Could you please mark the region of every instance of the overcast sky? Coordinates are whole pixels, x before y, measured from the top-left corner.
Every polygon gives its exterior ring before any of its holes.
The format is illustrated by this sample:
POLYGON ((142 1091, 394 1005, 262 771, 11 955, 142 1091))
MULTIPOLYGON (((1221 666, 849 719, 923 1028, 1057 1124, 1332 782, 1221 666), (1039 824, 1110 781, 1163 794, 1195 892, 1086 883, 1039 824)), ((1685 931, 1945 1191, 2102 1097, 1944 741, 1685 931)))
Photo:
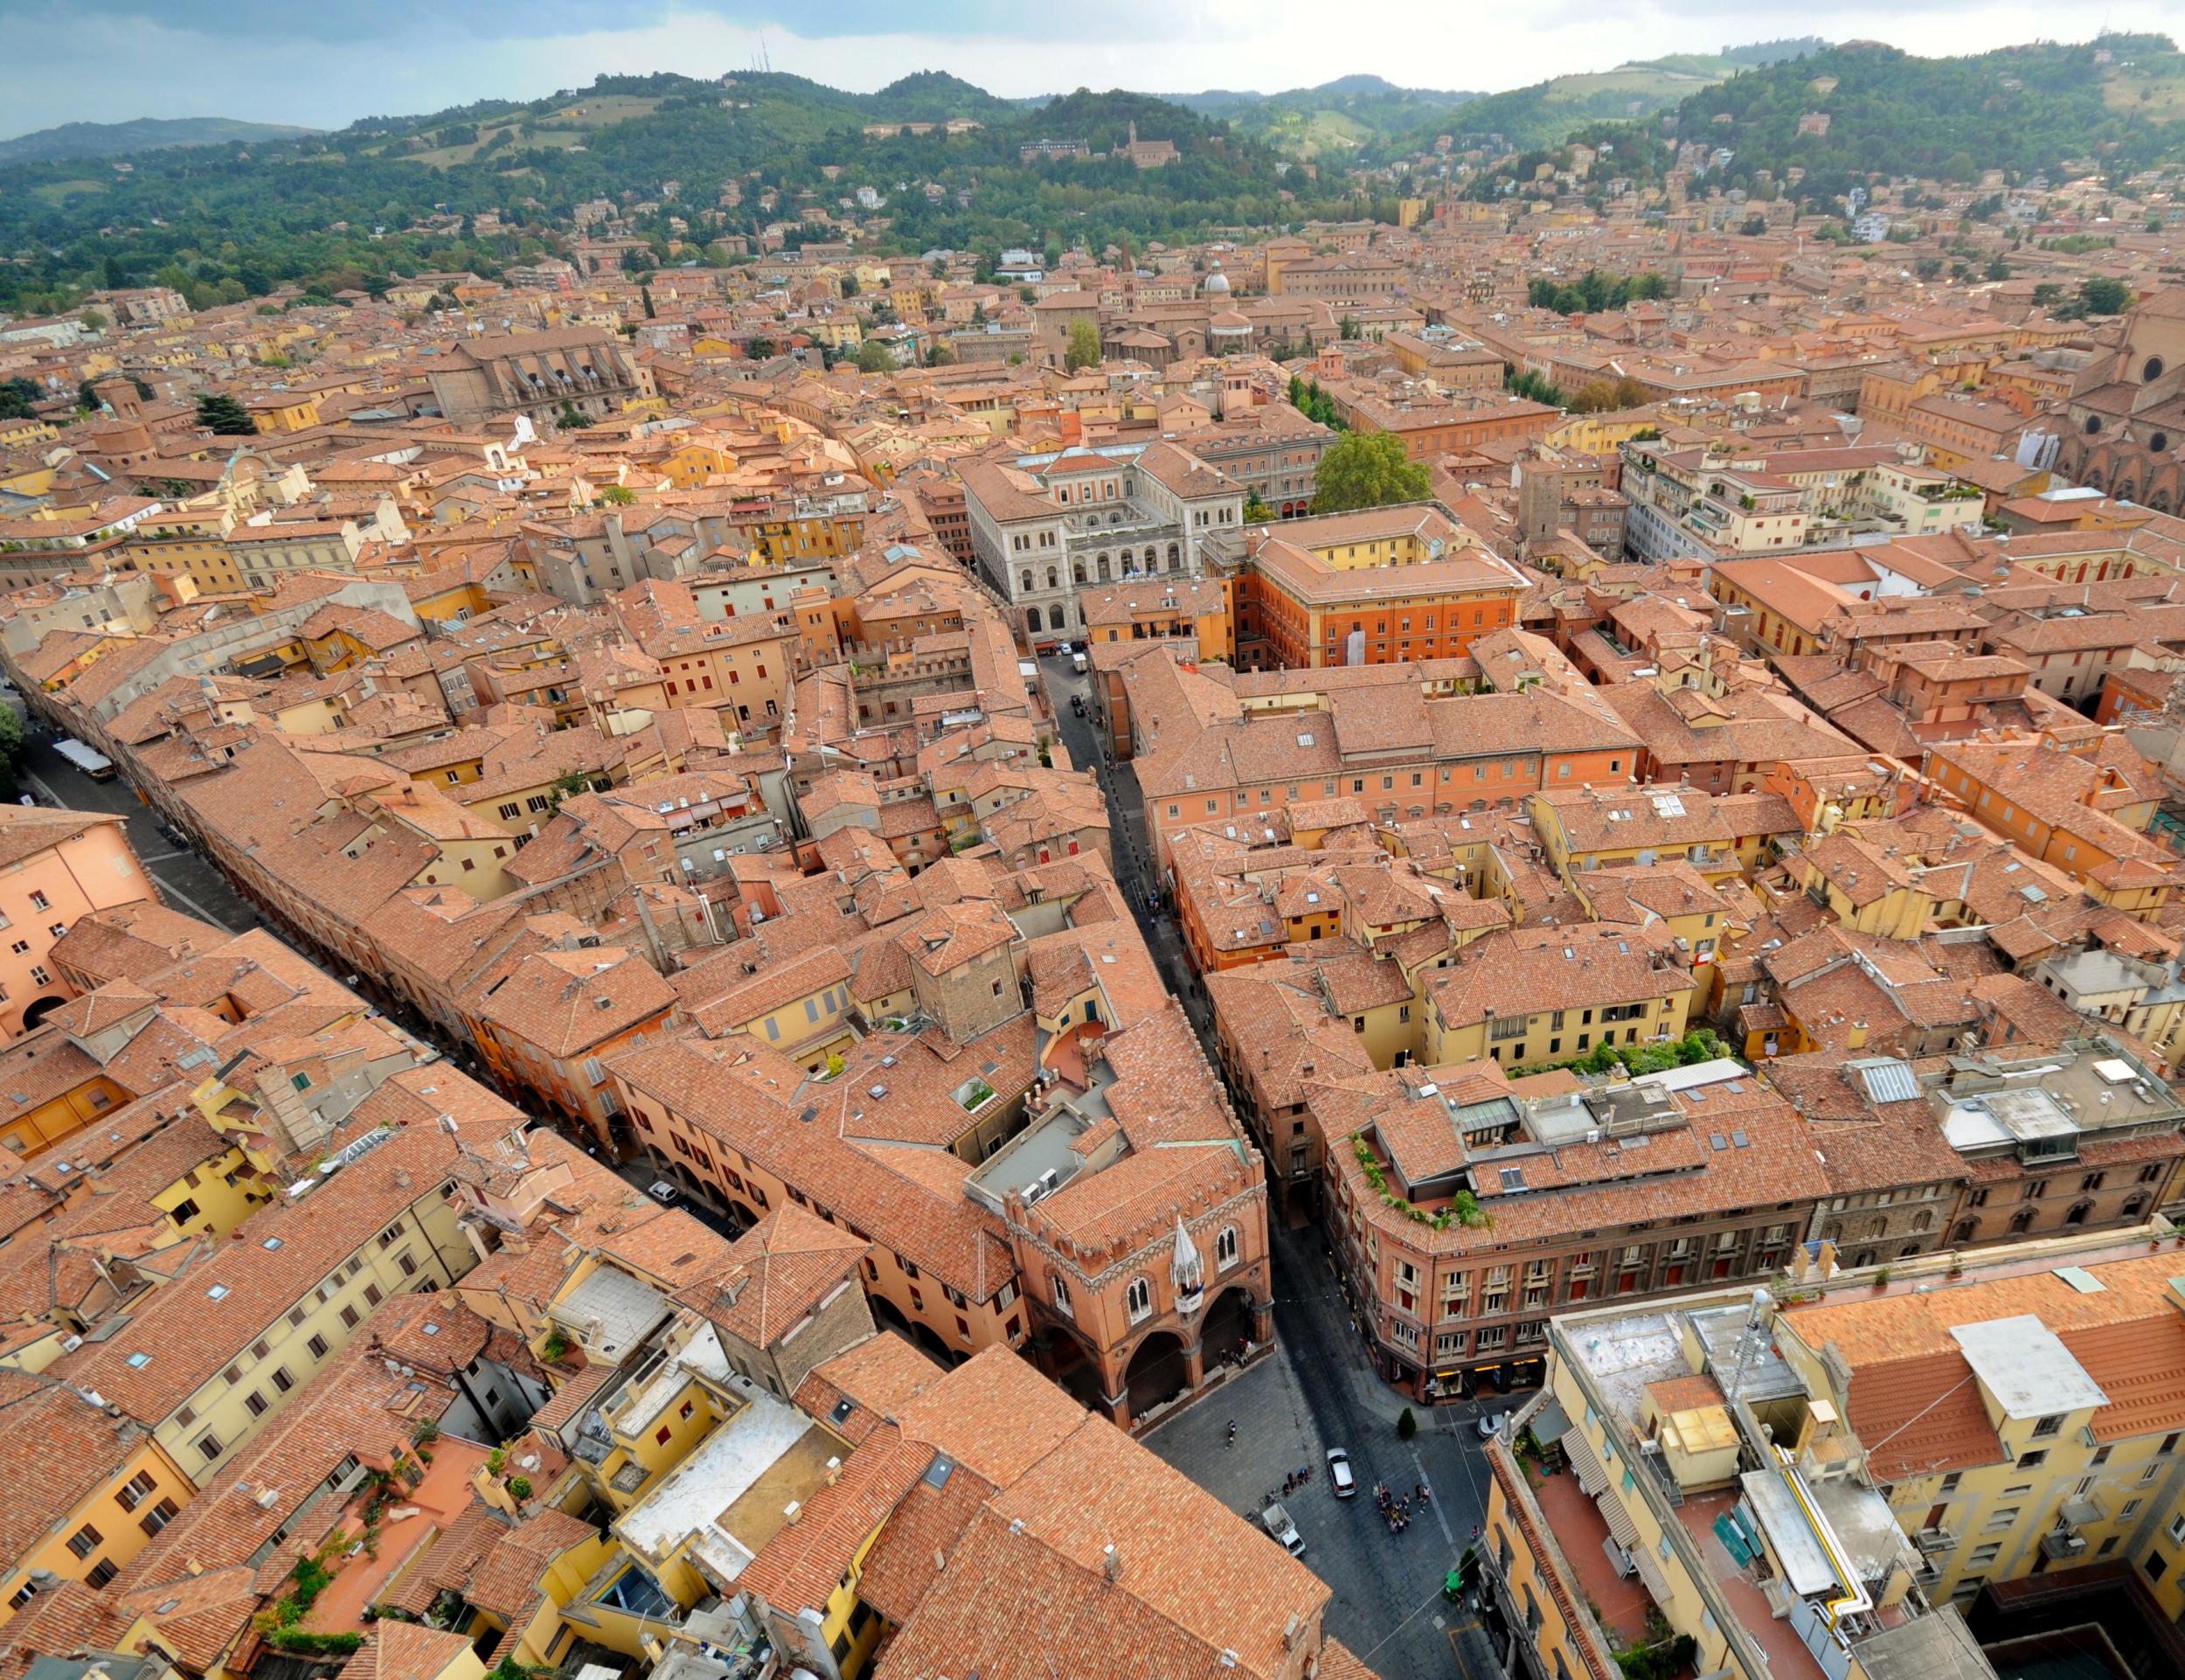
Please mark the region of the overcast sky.
POLYGON ((420 114, 485 97, 531 98, 586 84, 601 72, 717 74, 753 65, 762 39, 773 66, 853 90, 871 90, 914 69, 946 69, 1005 96, 1121 86, 1152 92, 1226 87, 1273 91, 1368 72, 1408 86, 1495 90, 1636 59, 1813 32, 1835 39, 1878 38, 1920 53, 1962 52, 2094 28, 2175 30, 2182 14, 2175 0, 2105 0, 2104 10, 2004 0, 1856 0, 1833 9, 1770 0, 1536 0, 1526 5, 1446 0, 1103 0, 1094 4, 984 0, 0 0, 0 135, 75 121, 213 115, 336 128, 364 115, 420 114))

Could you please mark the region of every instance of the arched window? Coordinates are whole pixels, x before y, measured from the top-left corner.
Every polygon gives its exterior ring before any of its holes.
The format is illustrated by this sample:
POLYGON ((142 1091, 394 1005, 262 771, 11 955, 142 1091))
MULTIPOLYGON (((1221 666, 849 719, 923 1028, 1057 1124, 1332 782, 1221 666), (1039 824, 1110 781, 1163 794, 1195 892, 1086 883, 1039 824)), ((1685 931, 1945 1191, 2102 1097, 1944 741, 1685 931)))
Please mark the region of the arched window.
POLYGON ((1170 571, 1178 570, 1181 562, 1180 545, 1172 542, 1168 547, 1168 565, 1170 571))
POLYGON ((1128 1317, 1134 1323, 1142 1321, 1150 1316, 1152 1309, 1152 1295, 1150 1282, 1145 1276, 1140 1276, 1133 1279, 1126 1289, 1126 1305, 1128 1317))
POLYGON ((1216 1261, 1217 1268, 1225 1268, 1236 1262, 1239 1252, 1238 1234, 1235 1226, 1226 1226, 1218 1232, 1215 1245, 1216 1261))
POLYGON ((1034 574, 1029 568, 1020 572, 1020 592, 1029 594, 1034 589, 1034 574))
POLYGON ((1960 1245, 1972 1242, 1977 1231, 1977 1220, 1972 1218, 1961 1219, 1953 1231, 1952 1240, 1953 1244, 1960 1245))
POLYGON ((2138 1218, 2145 1212, 2148 1199, 2144 1193, 2135 1193, 2124 1203, 2120 1210, 2121 1217, 2127 1221, 2138 1218))
POLYGON ((2084 430, 2089 435, 2096 434, 2101 430, 2102 421, 2098 415, 2090 415, 2084 422, 2084 430))
POLYGON ((2066 1212, 2064 1225, 2072 1226, 2084 1225, 2092 1211, 2093 1204, 2089 1201, 2080 1201, 2073 1204, 2066 1212))
POLYGON ((1046 572, 1047 587, 1051 592, 1058 587, 1058 573, 1055 566, 1050 566, 1046 572))
POLYGON ((1065 1280, 1058 1274, 1050 1274, 1051 1304, 1065 1316, 1074 1316, 1070 1291, 1065 1280))
POLYGON ((1086 580, 1086 570, 1082 559, 1072 561, 1073 583, 1083 585, 1086 580))
POLYGON ((2157 431, 2149 438, 2147 447, 2152 453, 2161 455, 2168 453, 2171 441, 2166 433, 2157 431))
POLYGON ((1096 569, 1099 580, 1106 581, 1110 580, 1111 574, 1110 557, 1104 552, 1096 556, 1096 569))
POLYGON ((2159 356, 2151 356, 2144 362, 2142 371, 2143 381, 2151 383, 2161 376, 2167 367, 2163 358, 2159 356))
POLYGON ((2035 1210, 2029 1207, 2021 1210, 2013 1216, 2009 1225, 2011 1234, 2020 1234, 2029 1229, 2035 1218, 2035 1210))
POLYGON ((1042 620, 1040 609, 1032 607, 1027 610, 1027 627, 1029 631, 1036 635, 1042 631, 1042 620))

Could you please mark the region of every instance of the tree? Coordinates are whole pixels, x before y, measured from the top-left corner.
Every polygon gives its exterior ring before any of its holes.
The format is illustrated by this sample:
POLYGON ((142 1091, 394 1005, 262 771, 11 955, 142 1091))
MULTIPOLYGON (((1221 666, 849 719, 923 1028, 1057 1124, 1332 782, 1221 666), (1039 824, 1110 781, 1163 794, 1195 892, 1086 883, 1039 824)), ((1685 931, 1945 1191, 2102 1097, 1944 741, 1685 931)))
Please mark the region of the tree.
POLYGON ((1407 1406, 1402 1409, 1396 1424, 1396 1432, 1399 1440, 1411 1441, 1418 1434, 1418 1422, 1412 1409, 1407 1406))
POLYGON ((2000 282, 2009 279, 2012 272, 2008 264, 2000 254, 1989 260, 1984 269, 1984 276, 1987 281, 2000 282))
POLYGON ((1571 395, 1568 406, 1574 413, 1600 413, 1641 406, 1648 400, 1645 386, 1634 378, 1625 376, 1616 379, 1591 381, 1571 395))
POLYGON ((855 362, 858 371, 864 373, 884 373, 895 371, 896 364, 892 355, 885 344, 877 340, 865 340, 861 344, 855 362))
POLYGON ((198 422, 217 435, 253 435, 257 428, 236 399, 224 393, 205 393, 198 397, 196 403, 198 422))
POLYGON ((1080 319, 1072 323, 1069 332, 1065 358, 1065 371, 1073 373, 1087 367, 1097 366, 1103 358, 1097 330, 1091 322, 1080 319))
POLYGON ((926 358, 926 365, 929 367, 939 367, 956 364, 959 359, 952 346, 945 341, 937 341, 929 347, 926 358))
POLYGON ((25 733, 23 715, 10 705, 0 704, 0 797, 11 802, 17 796, 15 777, 16 767, 25 744, 25 733))
POLYGON ((87 330, 93 331, 103 331, 110 323, 109 318, 97 309, 87 309, 80 315, 80 323, 87 330))
MULTIPOLYGON (((19 419, 31 417, 34 413, 34 404, 43 393, 39 386, 29 378, 15 377, 0 383, 0 419, 19 419)), ((90 382, 87 378, 80 384, 79 390, 80 403, 87 408, 94 410, 100 406, 90 392, 90 382)))
POLYGON ((1340 439, 1323 456, 1317 469, 1313 509, 1315 513, 1336 512, 1426 499, 1431 491, 1431 476, 1425 465, 1408 460, 1401 439, 1390 433, 1351 433, 1340 439))
POLYGON ((565 430, 585 430, 593 425, 593 420, 576 407, 572 400, 564 399, 558 418, 558 426, 565 430))
POLYGON ((637 499, 635 492, 625 485, 615 484, 603 487, 599 493, 599 501, 608 505, 623 506, 634 504, 637 499))
POLYGON ((2084 281, 2080 287, 2079 299, 2087 315, 2107 316, 2121 315, 2130 308, 2133 299, 2133 292, 2123 281, 2106 276, 2094 276, 2084 281))
POLYGON ((1360 336, 1359 323, 1352 316, 1346 313, 1340 320, 1339 328, 1340 337, 1344 340, 1357 340, 1360 336))
POLYGON ((643 315, 646 319, 656 319, 656 307, 649 286, 641 285, 641 298, 643 315))
POLYGON ((840 278, 840 295, 845 299, 855 298, 859 295, 860 288, 859 283, 854 273, 844 273, 840 278))
POLYGON ((774 340, 763 337, 754 337, 746 342, 746 356, 752 360, 768 360, 778 352, 774 340))
POLYGON ((1274 510, 1263 501, 1256 487, 1248 489, 1242 517, 1246 524, 1271 522, 1276 517, 1274 510))

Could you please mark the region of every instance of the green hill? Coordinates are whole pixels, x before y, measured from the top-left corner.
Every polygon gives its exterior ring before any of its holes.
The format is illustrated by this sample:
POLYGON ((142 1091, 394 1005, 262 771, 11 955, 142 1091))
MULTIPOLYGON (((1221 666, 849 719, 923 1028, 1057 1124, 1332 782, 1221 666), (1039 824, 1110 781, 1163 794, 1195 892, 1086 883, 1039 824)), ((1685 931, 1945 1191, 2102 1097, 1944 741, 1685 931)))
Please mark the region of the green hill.
POLYGON ((1317 87, 1273 94, 1222 90, 1175 96, 1176 102, 1199 112, 1226 118, 1236 133, 1263 141, 1300 158, 1377 151, 1396 137, 1445 118, 1446 113, 1482 96, 1471 92, 1401 87, 1374 75, 1349 75, 1317 87))
POLYGON ((690 243, 669 223, 719 205, 732 183, 740 200, 717 231, 748 236, 768 222, 803 223, 789 240, 841 237, 822 218, 863 186, 885 199, 883 250, 1108 244, 1381 211, 1342 189, 1287 174, 1282 153, 1220 120, 1143 94, 1080 90, 1036 106, 997 100, 949 75, 919 73, 870 95, 848 93, 794 75, 740 73, 710 81, 673 75, 601 77, 590 87, 525 102, 485 101, 421 117, 371 117, 336 134, 134 154, 126 177, 95 179, 60 161, 0 163, 0 309, 66 308, 87 288, 161 280, 200 302, 259 295, 288 283, 329 294, 425 268, 468 268, 489 276, 565 244, 576 205, 596 198, 649 205, 632 229, 653 243, 656 262, 728 260, 703 225, 690 243), (1141 138, 1172 140, 1180 156, 1166 168, 1143 171, 1113 156, 1023 163, 1019 147, 1044 136, 1083 139, 1095 153, 1113 153, 1134 122, 1141 138), (983 126, 964 134, 867 135, 870 124, 969 115, 983 126), (491 209, 509 231, 484 238, 468 229, 469 218, 491 209))
POLYGON ((2001 170, 2014 182, 2096 163, 2114 177, 2185 152, 2185 59, 2165 36, 2112 36, 2085 44, 2043 43, 1958 58, 1921 59, 1873 42, 1852 44, 1752 71, 1677 106, 1673 125, 1675 139, 1731 148, 1734 172, 1804 167, 1803 193, 1825 199, 1875 174, 1911 174, 1971 184, 1985 170, 2001 170), (1799 134, 1800 118, 1811 112, 1829 117, 1826 135, 1799 134))
MULTIPOLYGON (((1476 100, 1437 131, 1454 134, 1460 142, 1475 142, 1498 135, 1509 149, 1520 151, 1560 144, 1578 125, 1587 121, 1638 119, 1655 115, 1702 91, 1758 66, 1826 47, 1817 37, 1726 49, 1717 55, 1681 54, 1622 65, 1610 71, 1568 75, 1476 100)), ((1419 131, 1411 135, 1407 149, 1421 149, 1433 139, 1433 132, 1419 131)))
POLYGON ((0 141, 0 163, 114 156, 160 149, 205 146, 293 138, 317 132, 305 128, 213 117, 166 119, 138 119, 110 123, 75 121, 0 141))

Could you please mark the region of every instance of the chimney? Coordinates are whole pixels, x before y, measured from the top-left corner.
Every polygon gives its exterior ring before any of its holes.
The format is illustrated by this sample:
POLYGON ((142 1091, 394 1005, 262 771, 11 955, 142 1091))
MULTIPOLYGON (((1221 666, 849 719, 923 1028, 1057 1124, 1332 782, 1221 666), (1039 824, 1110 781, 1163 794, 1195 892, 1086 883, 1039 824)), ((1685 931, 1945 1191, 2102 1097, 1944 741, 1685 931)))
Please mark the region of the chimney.
POLYGON ((1110 1584, 1115 1584, 1120 1580, 1122 1573, 1122 1561, 1116 1545, 1111 1542, 1105 1546, 1103 1555, 1103 1569, 1106 1578, 1110 1584))

